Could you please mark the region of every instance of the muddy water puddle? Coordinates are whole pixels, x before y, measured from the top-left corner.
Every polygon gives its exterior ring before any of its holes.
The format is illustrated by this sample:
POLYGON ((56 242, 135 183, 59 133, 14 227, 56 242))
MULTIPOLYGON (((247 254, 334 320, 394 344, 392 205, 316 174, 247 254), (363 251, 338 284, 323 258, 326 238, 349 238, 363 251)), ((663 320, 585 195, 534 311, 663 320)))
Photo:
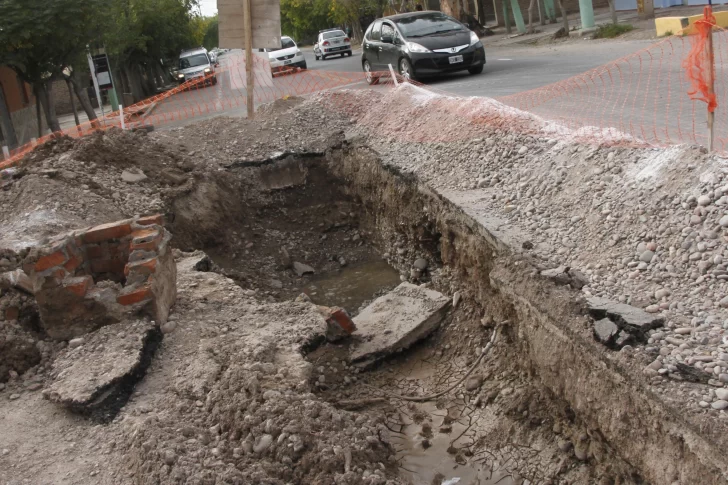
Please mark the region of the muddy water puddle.
POLYGON ((362 304, 381 294, 383 290, 389 290, 400 284, 400 277, 398 272, 384 261, 376 261, 359 263, 344 267, 338 270, 312 277, 300 290, 308 295, 314 303, 326 306, 339 306, 351 313, 356 313, 362 304))
MULTIPOLYGON (((388 417, 388 425, 399 462, 401 476, 415 485, 524 485, 531 483, 519 477, 515 471, 517 459, 504 451, 492 452, 484 447, 482 441, 483 433, 487 433, 488 421, 493 419, 486 411, 465 401, 465 397, 454 391, 449 397, 422 403, 402 402, 397 412, 388 417)), ((426 351, 419 350, 405 363, 394 370, 398 382, 396 392, 405 395, 425 395, 447 388, 463 376, 464 368, 451 360, 434 359, 425 355, 426 351)))

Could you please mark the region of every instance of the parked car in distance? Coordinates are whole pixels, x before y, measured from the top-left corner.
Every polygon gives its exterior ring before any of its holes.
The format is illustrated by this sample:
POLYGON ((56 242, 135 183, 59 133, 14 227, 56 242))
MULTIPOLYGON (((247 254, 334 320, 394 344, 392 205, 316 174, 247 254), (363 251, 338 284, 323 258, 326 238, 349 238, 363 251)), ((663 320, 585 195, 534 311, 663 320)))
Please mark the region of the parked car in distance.
POLYGON ((352 56, 352 49, 350 39, 345 32, 339 29, 327 29, 329 30, 320 31, 316 42, 314 45, 314 53, 316 61, 320 59, 324 60, 328 57, 334 55, 339 55, 343 57, 345 55, 352 56))
POLYGON ((289 66, 293 67, 308 68, 303 54, 298 47, 294 40, 284 35, 281 39, 281 49, 264 49, 268 54, 272 70, 274 70, 289 66))
POLYGON ((390 16, 377 20, 370 25, 365 34, 362 49, 362 68, 367 75, 367 82, 374 85, 379 79, 378 71, 387 71, 390 64, 406 79, 414 80, 423 77, 466 70, 473 74, 482 73, 486 60, 484 47, 477 35, 455 19, 440 12, 430 11, 423 11, 390 16))
POLYGON ((177 79, 180 84, 193 79, 204 77, 208 77, 211 85, 217 84, 217 78, 215 74, 215 65, 208 54, 207 50, 203 47, 192 48, 181 52, 179 60, 179 69, 177 75, 177 79))

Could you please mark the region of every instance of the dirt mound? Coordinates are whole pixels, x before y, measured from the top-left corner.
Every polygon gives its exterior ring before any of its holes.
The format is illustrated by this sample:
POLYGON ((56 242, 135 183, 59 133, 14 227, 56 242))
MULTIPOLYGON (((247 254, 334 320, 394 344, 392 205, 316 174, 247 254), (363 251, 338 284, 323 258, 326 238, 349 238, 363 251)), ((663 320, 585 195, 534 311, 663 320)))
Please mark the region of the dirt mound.
MULTIPOLYGON (((301 349, 325 333, 325 322, 313 304, 289 302, 271 305, 261 304, 230 280, 219 275, 193 270, 201 256, 194 256, 180 261, 179 286, 181 307, 174 317, 177 330, 165 338, 160 358, 165 367, 154 365, 146 381, 162 386, 155 389, 154 419, 130 419, 126 433, 129 472, 142 483, 171 483, 214 480, 224 483, 257 483, 274 484, 301 483, 384 484, 393 473, 388 433, 381 421, 335 409, 312 394, 311 364, 301 355, 301 349), (157 373, 169 375, 170 357, 180 352, 187 357, 175 367, 174 375, 158 381, 157 373)), ((153 392, 142 387, 142 394, 153 392)))

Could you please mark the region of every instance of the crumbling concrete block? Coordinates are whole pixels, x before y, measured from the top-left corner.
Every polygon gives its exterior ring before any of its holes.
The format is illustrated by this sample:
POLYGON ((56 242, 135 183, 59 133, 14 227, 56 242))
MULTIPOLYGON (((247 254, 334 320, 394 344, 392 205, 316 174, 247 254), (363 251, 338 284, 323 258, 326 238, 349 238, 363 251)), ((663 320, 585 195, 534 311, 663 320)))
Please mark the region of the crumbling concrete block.
POLYGON ((52 380, 43 392, 45 398, 62 405, 82 414, 90 416, 103 422, 111 420, 127 401, 136 383, 143 377, 162 338, 161 332, 157 326, 145 321, 135 321, 109 325, 74 341, 74 345, 67 348, 58 355, 53 364, 51 372, 52 380))
POLYGON ((38 303, 43 327, 51 339, 66 340, 85 334, 102 326, 121 321, 127 314, 147 313, 159 324, 165 323, 176 296, 176 267, 169 242, 172 236, 162 226, 162 217, 158 215, 119 221, 65 234, 55 238, 47 245, 33 250, 26 259, 24 269, 29 274, 38 303))
POLYGON ((350 357, 353 362, 361 362, 366 366, 391 354, 407 348, 419 340, 426 337, 435 330, 445 316, 451 303, 451 299, 436 291, 408 283, 402 283, 391 292, 377 299, 353 319, 358 329, 356 335, 360 337, 360 341, 352 347, 350 357))

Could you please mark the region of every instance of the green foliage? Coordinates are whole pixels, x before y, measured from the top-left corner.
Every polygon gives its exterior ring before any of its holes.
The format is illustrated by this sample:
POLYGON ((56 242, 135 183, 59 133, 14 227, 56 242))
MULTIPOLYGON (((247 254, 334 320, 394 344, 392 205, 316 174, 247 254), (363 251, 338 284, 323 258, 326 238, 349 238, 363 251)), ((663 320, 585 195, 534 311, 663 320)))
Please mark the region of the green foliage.
POLYGON ((61 72, 79 58, 85 50, 87 44, 98 39, 108 20, 102 13, 106 2, 102 0, 0 0, 0 63, 10 66, 27 82, 36 84, 52 76, 60 76, 61 72))
POLYGON ((219 31, 218 16, 207 18, 207 21, 204 34, 203 36, 202 45, 209 50, 219 46, 219 31))
POLYGON ((284 35, 288 35, 300 42, 313 40, 319 30, 332 27, 341 27, 359 22, 362 17, 377 17, 381 16, 385 6, 389 4, 389 0, 281 0, 281 9, 282 31, 284 35))
POLYGON ((175 58, 182 49, 200 45, 205 31, 196 30, 196 15, 192 12, 197 2, 190 0, 112 0, 107 3, 114 20, 113 24, 104 36, 104 44, 108 52, 123 62, 134 63, 156 62, 162 59, 175 58), (197 35, 199 42, 195 43, 197 35))
POLYGON ((610 24, 606 25, 599 26, 593 37, 594 39, 601 38, 614 38, 619 36, 634 29, 633 25, 627 24, 610 24))

